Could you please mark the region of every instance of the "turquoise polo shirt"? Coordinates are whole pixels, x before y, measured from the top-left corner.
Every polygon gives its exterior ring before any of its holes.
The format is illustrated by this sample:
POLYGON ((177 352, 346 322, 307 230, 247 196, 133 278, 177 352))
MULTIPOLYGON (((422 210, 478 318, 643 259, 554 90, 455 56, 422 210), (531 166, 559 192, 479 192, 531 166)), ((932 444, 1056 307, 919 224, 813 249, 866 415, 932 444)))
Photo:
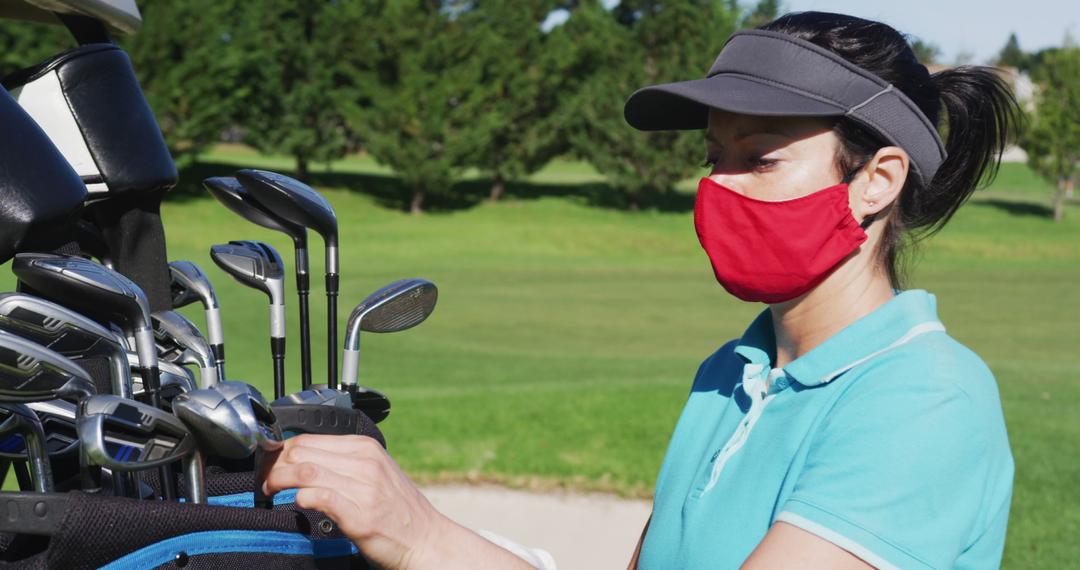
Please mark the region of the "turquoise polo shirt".
POLYGON ((1000 565, 1010 504, 1014 468, 995 378, 977 355, 947 335, 937 316, 934 296, 914 289, 902 293, 783 368, 774 370, 775 339, 769 310, 762 313, 739 340, 726 344, 702 363, 671 441, 656 484, 653 512, 639 560, 640 568, 739 568, 773 524, 782 521, 828 540, 878 568, 994 568, 1000 565))

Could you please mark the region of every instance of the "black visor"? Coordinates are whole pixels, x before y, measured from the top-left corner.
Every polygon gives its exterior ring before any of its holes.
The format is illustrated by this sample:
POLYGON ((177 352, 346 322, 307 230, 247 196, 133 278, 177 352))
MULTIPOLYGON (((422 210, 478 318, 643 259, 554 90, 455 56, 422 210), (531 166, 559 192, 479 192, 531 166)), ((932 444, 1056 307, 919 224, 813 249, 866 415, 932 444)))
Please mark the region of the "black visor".
POLYGON ((655 85, 638 90, 627 100, 624 111, 627 122, 639 130, 690 130, 707 128, 709 107, 746 115, 779 116, 848 116, 909 154, 914 172, 928 184, 947 155, 935 126, 906 95, 879 77, 814 44, 781 33, 758 30, 746 30, 732 34, 705 79, 655 85))

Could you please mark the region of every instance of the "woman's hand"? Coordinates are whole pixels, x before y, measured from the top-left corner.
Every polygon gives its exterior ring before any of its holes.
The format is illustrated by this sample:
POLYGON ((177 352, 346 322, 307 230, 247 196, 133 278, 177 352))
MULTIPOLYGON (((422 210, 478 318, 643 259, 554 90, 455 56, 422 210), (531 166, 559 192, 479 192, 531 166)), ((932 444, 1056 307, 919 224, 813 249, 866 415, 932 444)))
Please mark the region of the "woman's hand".
POLYGON ((437 511, 375 440, 365 436, 334 436, 305 434, 289 439, 269 472, 263 489, 269 495, 288 488, 298 488, 295 501, 298 507, 320 510, 335 521, 343 533, 355 543, 369 561, 383 568, 407 569, 440 568, 530 568, 523 560, 452 521, 437 511))

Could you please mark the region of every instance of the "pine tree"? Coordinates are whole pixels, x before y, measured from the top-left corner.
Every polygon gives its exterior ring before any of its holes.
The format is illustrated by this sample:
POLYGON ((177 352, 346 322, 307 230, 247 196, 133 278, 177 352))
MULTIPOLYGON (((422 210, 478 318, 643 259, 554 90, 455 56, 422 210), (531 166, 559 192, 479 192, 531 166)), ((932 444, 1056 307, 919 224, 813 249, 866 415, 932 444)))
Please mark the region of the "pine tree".
POLYGON ((702 132, 639 132, 627 125, 623 117, 623 105, 629 95, 641 87, 652 84, 704 77, 709 66, 735 27, 736 15, 723 3, 705 0, 653 1, 623 1, 611 12, 594 2, 583 2, 561 29, 564 35, 585 54, 589 66, 587 79, 566 107, 576 114, 569 140, 575 153, 589 161, 617 189, 624 193, 627 206, 633 209, 646 204, 681 180, 697 172, 703 156, 702 132))
POLYGON ((1017 37, 1015 33, 1011 33, 1005 45, 999 53, 995 65, 1002 67, 1012 67, 1020 69, 1027 69, 1029 56, 1021 50, 1017 37))

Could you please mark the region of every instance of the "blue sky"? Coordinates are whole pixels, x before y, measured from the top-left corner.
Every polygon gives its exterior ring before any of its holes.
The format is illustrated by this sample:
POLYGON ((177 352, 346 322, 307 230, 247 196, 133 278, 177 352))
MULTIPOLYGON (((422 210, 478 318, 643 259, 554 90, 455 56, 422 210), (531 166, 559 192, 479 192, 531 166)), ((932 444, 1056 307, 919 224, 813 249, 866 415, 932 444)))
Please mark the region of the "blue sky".
MULTIPOLYGON (((783 11, 801 11, 814 10, 844 13, 885 22, 902 32, 938 46, 942 53, 942 63, 952 63, 963 54, 972 56, 972 63, 985 63, 994 57, 1006 42, 1010 33, 1016 32, 1022 50, 1029 52, 1062 44, 1067 32, 1076 41, 1080 41, 1080 0, 1025 0, 1015 1, 995 0, 888 0, 783 0, 783 11)), ((544 24, 552 26, 564 21, 567 14, 559 10, 544 24)), ((609 7, 618 4, 618 0, 603 0, 609 7)), ((742 5, 753 5, 756 0, 739 0, 742 5)))
POLYGON ((946 0, 893 0, 889 1, 857 0, 782 0, 785 11, 817 10, 844 13, 884 22, 903 32, 938 46, 942 51, 944 62, 951 62, 961 53, 973 54, 975 63, 983 63, 994 56, 1006 42, 1011 31, 1016 33, 1022 50, 1029 52, 1048 47, 1061 45, 1068 31, 1075 41, 1080 41, 1080 0, 1024 0, 1007 2, 1003 0, 964 1, 946 0))

